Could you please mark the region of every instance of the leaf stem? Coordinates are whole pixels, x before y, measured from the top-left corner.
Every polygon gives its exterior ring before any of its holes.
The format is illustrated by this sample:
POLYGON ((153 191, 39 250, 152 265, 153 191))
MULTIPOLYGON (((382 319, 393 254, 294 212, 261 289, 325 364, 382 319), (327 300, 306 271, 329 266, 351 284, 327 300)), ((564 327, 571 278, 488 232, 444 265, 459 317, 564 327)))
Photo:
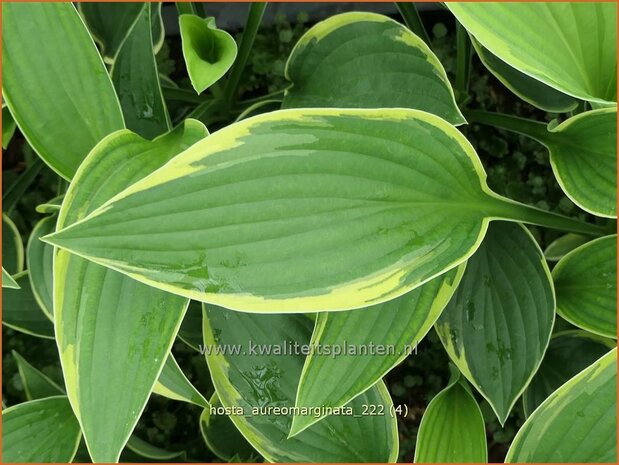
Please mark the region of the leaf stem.
POLYGON ((457 52, 456 75, 455 87, 458 99, 458 101, 462 103, 467 99, 470 79, 470 73, 472 54, 472 46, 471 41, 465 28, 459 23, 457 23, 457 31, 456 35, 457 43, 457 52))
POLYGON ((230 76, 226 84, 224 92, 224 99, 229 110, 235 102, 241 77, 246 65, 250 53, 267 4, 263 2, 250 3, 247 19, 239 47, 239 52, 230 72, 230 76))
POLYGON ((167 86, 163 83, 161 87, 165 99, 190 103, 195 103, 199 104, 209 99, 209 97, 202 96, 197 94, 193 91, 181 88, 167 86))
POLYGON ((542 144, 546 145, 551 136, 545 123, 500 113, 489 112, 481 110, 468 110, 463 113, 468 122, 475 122, 488 125, 525 135, 536 140, 542 144))
POLYGON ((189 2, 175 2, 178 14, 179 15, 185 14, 189 14, 196 15, 197 14, 195 9, 193 3, 189 2))
POLYGON ((430 47, 431 45, 429 37, 420 17, 419 13, 414 3, 404 2, 396 2, 396 5, 407 27, 418 36, 430 47))

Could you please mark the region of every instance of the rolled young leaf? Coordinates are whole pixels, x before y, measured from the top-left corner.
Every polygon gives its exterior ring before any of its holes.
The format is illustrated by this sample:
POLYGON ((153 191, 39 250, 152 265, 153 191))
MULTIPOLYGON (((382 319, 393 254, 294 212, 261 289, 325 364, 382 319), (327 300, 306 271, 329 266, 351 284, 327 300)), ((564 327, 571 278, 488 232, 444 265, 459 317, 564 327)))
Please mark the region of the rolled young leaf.
POLYGON ((182 371, 172 354, 169 354, 153 390, 154 393, 176 400, 187 402, 205 408, 209 408, 209 403, 195 387, 191 383, 182 371))
POLYGON ((136 19, 119 49, 110 72, 124 115, 126 127, 147 139, 151 139, 168 131, 171 127, 170 118, 163 98, 156 61, 152 49, 151 22, 151 3, 144 3, 136 19))
POLYGON ((459 380, 457 373, 452 378, 447 387, 434 397, 424 412, 419 428, 415 449, 414 463, 441 463, 458 462, 463 463, 472 462, 483 463, 487 462, 487 448, 485 428, 482 413, 474 397, 459 380))
POLYGON ((27 247, 27 256, 28 268, 34 296, 43 311, 49 319, 53 321, 53 261, 54 247, 44 242, 40 241, 40 237, 51 233, 55 230, 56 220, 56 216, 50 216, 43 219, 36 224, 30 236, 27 247))
POLYGON ((615 463, 617 459, 617 444, 616 440, 617 428, 617 349, 615 348, 564 384, 542 403, 525 422, 512 442, 505 461, 509 463, 576 462, 586 463, 601 462, 615 463))
POLYGON ((304 34, 293 49, 286 66, 286 77, 293 85, 286 91, 283 108, 321 107, 358 108, 411 108, 427 111, 443 118, 453 124, 461 124, 465 121, 456 104, 452 88, 442 65, 426 44, 406 27, 386 16, 372 13, 351 12, 333 16, 319 23, 304 34))
POLYGON ((486 185, 485 174, 476 153, 459 131, 438 117, 421 111, 402 109, 305 109, 277 111, 232 124, 187 150, 150 176, 127 189, 82 220, 44 239, 49 242, 163 290, 233 309, 256 312, 307 312, 361 308, 396 298, 463 262, 477 249, 491 218, 506 218, 596 233, 599 228, 516 203, 493 194, 486 185))
POLYGON ((94 43, 73 4, 69 3, 11 3, 3 6, 3 95, 20 130, 34 150, 55 172, 70 180, 82 161, 97 142, 110 133, 124 127, 120 106, 109 76, 94 43))
POLYGON ((55 197, 44 203, 37 205, 35 209, 38 213, 45 214, 52 214, 56 213, 60 210, 62 202, 64 198, 64 194, 59 196, 55 197))
POLYGON ((72 411, 66 395, 30 401, 7 408, 2 410, 2 463, 68 463, 72 461, 76 453, 81 436, 80 427, 72 411))
POLYGON ((2 271, 2 287, 5 288, 16 289, 20 289, 19 285, 7 271, 6 271, 3 266, 2 271))
POLYGON ((498 222, 491 225, 482 244, 467 263, 467 268, 456 292, 435 325, 437 332, 451 359, 463 374, 488 401, 502 424, 539 367, 549 342, 555 317, 555 299, 551 276, 542 252, 533 237, 522 225, 498 222))
POLYGON ((575 249, 563 257, 554 268, 552 273, 557 294, 557 313, 573 324, 588 331, 607 337, 616 338, 617 330, 617 235, 610 235, 587 243, 575 249))
POLYGON ((24 271, 14 276, 18 288, 4 288, 2 294, 2 324, 21 332, 34 336, 50 339, 54 339, 54 328, 53 324, 43 312, 35 298, 33 293, 28 271, 24 271))
POLYGON ((604 103, 615 103, 617 94, 617 47, 617 7, 615 3, 592 2, 585 3, 563 2, 525 2, 467 3, 449 2, 445 5, 452 11, 460 23, 488 50, 503 61, 520 71, 564 93, 583 100, 604 103))
POLYGON ((314 321, 303 315, 285 314, 259 315, 205 306, 204 317, 204 340, 206 357, 215 388, 222 405, 229 410, 231 420, 254 448, 269 462, 395 462, 398 452, 398 441, 395 418, 391 414, 392 403, 382 381, 359 396, 338 413, 331 415, 292 438, 287 438, 292 419, 290 409, 294 407, 294 400, 305 356, 293 347, 304 347, 309 343, 314 321), (364 414, 374 408, 374 415, 364 414))
POLYGON ((65 395, 65 390, 39 370, 34 367, 19 354, 15 351, 11 352, 16 361, 18 370, 27 399, 32 400, 61 395, 65 395))
POLYGON ((195 91, 199 94, 216 82, 225 74, 235 61, 237 54, 237 46, 233 37, 226 32, 215 27, 215 18, 208 18, 204 19, 196 15, 184 14, 179 16, 182 45, 182 51, 191 83, 195 91))
POLYGON ((611 340, 580 330, 570 330, 555 334, 552 338, 547 351, 537 372, 523 395, 523 402, 524 412, 527 417, 554 391, 571 378, 579 373, 608 352, 616 343, 611 340))
POLYGON ((480 44, 473 37, 472 42, 479 57, 482 62, 491 73, 512 92, 519 97, 534 106, 548 112, 558 113, 571 111, 578 105, 578 101, 572 97, 557 90, 507 64, 480 44))
MULTIPOLYGON (((341 407, 369 388, 406 357, 430 329, 451 298, 464 272, 464 264, 398 298, 369 308, 340 312, 323 312, 318 315, 311 342, 312 346, 329 352, 325 353, 312 352, 306 358, 295 402, 296 407, 311 407, 319 405, 341 407)), ((295 435, 322 418, 316 415, 294 416, 290 436, 295 435)))
MULTIPOLYGON (((58 330, 56 335, 69 399, 80 422, 89 453, 94 461, 105 462, 117 461, 148 399, 170 351, 188 303, 186 299, 157 290, 64 251, 57 251, 54 262, 54 316, 58 330)), ((149 174, 186 148, 207 135, 204 125, 194 120, 187 120, 184 125, 150 142, 127 130, 117 132, 103 139, 87 157, 68 190, 58 220, 59 227, 72 224, 133 182, 149 174)))

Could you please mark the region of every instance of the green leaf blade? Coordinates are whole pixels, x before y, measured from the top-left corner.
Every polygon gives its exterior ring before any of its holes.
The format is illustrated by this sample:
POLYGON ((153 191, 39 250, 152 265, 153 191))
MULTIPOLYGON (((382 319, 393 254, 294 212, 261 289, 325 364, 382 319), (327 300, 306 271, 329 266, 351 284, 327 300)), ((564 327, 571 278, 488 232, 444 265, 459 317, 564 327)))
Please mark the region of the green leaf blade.
POLYGON ((205 408, 209 408, 209 403, 195 387, 191 383, 184 373, 171 353, 170 352, 157 381, 153 389, 154 393, 176 400, 187 402, 205 408))
POLYGON ((43 219, 36 224, 30 236, 27 247, 27 259, 30 278, 34 295, 41 308, 48 318, 53 321, 53 263, 54 247, 49 244, 39 241, 41 237, 54 232, 56 224, 57 216, 50 216, 43 219))

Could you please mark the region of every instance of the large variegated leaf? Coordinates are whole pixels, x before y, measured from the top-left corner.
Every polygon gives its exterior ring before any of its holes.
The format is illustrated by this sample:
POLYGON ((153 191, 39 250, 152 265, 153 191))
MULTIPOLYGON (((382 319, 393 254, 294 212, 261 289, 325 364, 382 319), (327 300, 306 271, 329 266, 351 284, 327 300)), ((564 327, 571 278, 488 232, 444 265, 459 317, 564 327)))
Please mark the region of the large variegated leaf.
POLYGON ((19 231, 13 221, 4 213, 2 216, 2 266, 10 275, 14 275, 24 270, 24 245, 19 231))
POLYGON ((3 52, 3 95, 20 130, 33 148, 49 166, 66 179, 72 178, 77 168, 96 143, 114 130, 121 129, 124 125, 119 103, 107 71, 86 28, 72 3, 8 3, 3 6, 3 28, 2 32, 3 52))
POLYGON ((144 3, 135 21, 129 30, 115 58, 110 74, 122 108, 127 128, 147 139, 151 139, 168 131, 171 126, 169 115, 162 94, 155 57, 152 51, 151 20, 151 3, 144 3))
POLYGON ((471 462, 483 463, 487 462, 487 448, 485 428, 482 413, 477 402, 457 373, 453 373, 448 386, 433 398, 427 407, 422 418, 417 436, 414 459, 415 463, 464 463, 471 462))
POLYGON ((51 233, 55 230, 56 220, 56 216, 49 216, 38 222, 33 229, 30 236, 27 247, 27 256, 28 268, 34 296, 44 312, 50 320, 53 320, 53 261, 54 247, 49 244, 39 241, 41 237, 51 233))
POLYGON ((447 6, 455 15, 459 22, 485 47, 500 59, 520 71, 566 94, 591 102, 610 103, 616 102, 617 58, 617 8, 614 2, 496 2, 492 3, 478 2, 467 3, 449 2, 447 6))
POLYGON ((67 463, 71 462, 77 450, 81 436, 79 424, 74 416, 66 396, 57 396, 27 402, 10 407, 2 411, 2 463, 67 463))
MULTIPOLYGON (((143 6, 141 2, 78 2, 78 9, 95 40, 99 45, 105 61, 109 63, 113 62, 121 45, 138 16, 143 6)), ((162 2, 153 2, 151 11, 152 19, 152 27, 153 47, 155 54, 161 47, 164 40, 164 32, 161 11, 162 2)))
POLYGON ((553 277, 557 294, 557 312, 564 318, 575 325, 591 332, 607 337, 616 338, 617 324, 617 235, 610 235, 587 243, 575 249, 563 257, 553 269, 553 277))
POLYGON ((214 18, 202 18, 198 16, 189 14, 182 14, 179 18, 183 55, 192 86, 198 94, 205 90, 221 78, 233 64, 237 55, 237 46, 233 37, 225 31, 216 28, 214 18))
POLYGON ((176 400, 182 401, 194 404, 204 408, 208 408, 209 404, 202 394, 194 387, 184 373, 171 353, 169 354, 153 390, 154 393, 176 400))
POLYGON ((532 236, 522 225, 498 222, 491 225, 482 244, 474 255, 468 260, 466 270, 457 290, 436 324, 436 329, 450 357, 464 375, 489 402, 501 423, 504 423, 513 406, 532 378, 540 364, 549 342, 555 315, 555 299, 551 276, 542 252, 532 236))
POLYGON ((304 109, 273 112, 230 125, 184 152, 152 175, 128 188, 82 221, 47 237, 47 241, 163 290, 233 309, 258 312, 303 312, 352 309, 377 304, 395 298, 465 261, 476 249, 491 218, 511 218, 590 232, 597 228, 504 199, 491 192, 485 183, 485 174, 476 153, 460 132, 443 120, 428 113, 405 109, 304 109))
POLYGON ((292 438, 287 438, 290 429, 295 396, 305 356, 291 348, 295 344, 308 346, 314 322, 305 316, 280 314, 265 315, 237 312, 215 307, 207 307, 204 313, 204 340, 207 360, 215 388, 223 406, 242 410, 233 412, 230 418, 253 447, 267 460, 273 462, 382 462, 395 461, 399 449, 395 418, 391 414, 392 403, 382 381, 359 396, 337 415, 331 415, 292 438), (374 407, 379 414, 371 416, 363 415, 365 405, 374 407), (231 347, 236 347, 240 354, 232 354, 231 347))
POLYGON ((613 463, 617 462, 617 349, 615 348, 592 365, 571 379, 554 392, 536 409, 519 430, 507 454, 506 462, 543 463, 579 462, 584 463, 604 462, 613 463))
POLYGON ((41 398, 56 396, 65 394, 65 390, 39 370, 33 366, 18 353, 12 350, 12 354, 15 359, 26 397, 29 400, 35 400, 41 398))
POLYGON ((18 288, 4 288, 2 294, 2 324, 24 333, 43 338, 54 339, 54 327, 52 323, 41 309, 34 296, 31 285, 28 272, 24 271, 14 276, 18 288))
POLYGON ((370 13, 351 12, 333 16, 319 23, 308 31, 295 46, 286 66, 286 75, 293 85, 287 90, 283 104, 283 108, 319 107, 360 108, 411 108, 427 111, 442 117, 453 124, 460 124, 465 122, 456 104, 453 92, 442 65, 426 44, 406 27, 386 16, 370 13))
POLYGON ((576 99, 557 90, 539 81, 509 65, 482 46, 473 38, 472 42, 480 59, 487 69, 510 90, 519 97, 532 105, 549 112, 566 112, 575 109, 578 103, 576 99))
POLYGON ((523 395, 523 402, 524 412, 528 416, 554 391, 571 378, 593 363, 605 354, 617 343, 613 341, 581 330, 569 330, 554 335, 551 340, 538 371, 527 388, 523 395))
MULTIPOLYGON (((410 354, 417 344, 428 332, 454 293, 464 270, 464 264, 456 269, 437 277, 420 287, 396 299, 364 309, 339 312, 323 312, 318 315, 312 338, 312 346, 327 348, 329 353, 311 353, 306 359, 297 394, 295 406, 308 407, 319 405, 341 407, 379 381, 388 371, 410 354)), ((294 435, 321 419, 320 415, 294 416, 290 435, 294 435)))
MULTIPOLYGON (((69 398, 82 427, 86 443, 93 461, 112 462, 117 460, 145 405, 168 355, 187 306, 187 300, 147 286, 118 273, 63 251, 57 251, 54 262, 54 317, 58 331, 56 336, 69 398)), ((107 137, 96 146, 80 168, 66 195, 58 221, 59 227, 72 224, 133 182, 142 178, 206 135, 206 130, 202 124, 188 119, 183 126, 151 142, 127 130, 117 132, 107 137)))

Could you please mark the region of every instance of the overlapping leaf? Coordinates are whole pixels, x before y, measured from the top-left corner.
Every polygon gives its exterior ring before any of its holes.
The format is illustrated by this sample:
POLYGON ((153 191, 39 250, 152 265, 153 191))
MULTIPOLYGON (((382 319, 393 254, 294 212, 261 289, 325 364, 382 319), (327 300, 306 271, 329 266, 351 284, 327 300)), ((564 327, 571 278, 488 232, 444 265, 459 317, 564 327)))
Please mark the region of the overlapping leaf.
POLYGON ((8 272, 3 268, 2 269, 2 287, 4 288, 19 289, 20 287, 18 284, 8 272))
POLYGON ((488 189, 481 163, 468 141, 452 126, 429 113, 404 109, 306 109, 279 111, 235 123, 190 148, 156 172, 125 190, 85 219, 50 236, 46 240, 160 289, 229 308, 257 312, 303 312, 352 309, 377 304, 395 298, 461 263, 472 254, 483 237, 488 221, 494 217, 548 224, 588 233, 599 229, 501 198, 488 189))
POLYGON ((442 65, 426 44, 406 27, 385 16, 371 13, 352 12, 333 16, 319 23, 308 31, 295 46, 286 66, 286 76, 293 86, 287 90, 283 104, 283 108, 319 107, 360 108, 411 108, 427 111, 442 117, 453 124, 460 124, 465 122, 456 104, 453 92, 442 65))
POLYGON ((182 371, 172 354, 170 352, 157 381, 153 389, 153 392, 171 399, 187 402, 200 406, 204 408, 208 408, 209 404, 199 391, 194 387, 182 371))
POLYGON ((265 315, 237 312, 210 306, 204 312, 204 344, 212 350, 206 352, 206 357, 217 393, 224 407, 242 409, 229 417, 253 447, 266 459, 273 462, 388 462, 397 459, 398 443, 395 418, 390 415, 392 403, 382 381, 359 396, 349 404, 351 411, 342 411, 340 415, 331 415, 292 438, 287 438, 292 420, 290 408, 294 407, 294 400, 305 356, 290 349, 295 343, 301 346, 309 344, 313 321, 305 316, 280 314, 265 315), (371 416, 363 415, 363 405, 371 405, 383 413, 371 416), (232 354, 231 347, 239 348, 239 354, 232 354), (222 347, 227 347, 228 351, 223 353, 222 347))
POLYGON ((33 366, 14 350, 12 353, 16 361, 18 370, 26 396, 27 400, 34 400, 42 398, 56 396, 65 394, 65 391, 47 376, 33 366))
POLYGON ((571 379, 550 395, 525 422, 517 434, 507 454, 506 462, 546 463, 577 462, 584 463, 603 462, 614 463, 617 459, 617 416, 617 356, 616 348, 571 379))
POLYGON ((575 249, 563 257, 555 267, 552 272, 557 294, 557 312, 568 321, 588 331, 608 337, 616 338, 617 328, 617 275, 616 271, 617 257, 617 235, 610 235, 587 243, 575 249))
POLYGON ((23 271, 24 267, 24 248, 22 239, 20 233, 12 220, 6 215, 6 214, 2 214, 2 267, 6 270, 8 274, 13 275, 23 271))
MULTIPOLYGON (((309 407, 320 405, 339 407, 344 405, 377 382, 392 368, 407 356, 430 329, 454 293, 464 270, 463 265, 434 279, 420 287, 396 299, 364 309, 341 312, 323 312, 318 315, 311 345, 327 353, 316 352, 309 355, 305 362, 296 398, 296 407, 309 407)), ((294 416, 290 435, 296 434, 319 420, 319 415, 306 416, 294 416)))
POLYGON ((53 261, 54 247, 41 241, 41 237, 51 233, 55 230, 56 220, 56 216, 50 216, 39 221, 32 231, 27 246, 27 259, 30 278, 33 293, 43 312, 47 315, 50 320, 53 320, 53 261))
POLYGON ((123 128, 124 124, 118 100, 106 69, 88 32, 73 4, 57 2, 53 3, 10 3, 3 6, 3 95, 20 130, 32 147, 50 167, 63 177, 70 179, 90 150, 104 137, 115 130, 123 128))
POLYGON ((2 294, 2 324, 14 329, 34 336, 51 339, 54 339, 54 327, 52 323, 41 309, 33 294, 28 272, 24 271, 14 276, 18 288, 4 288, 2 294))
POLYGON ((544 251, 544 255, 548 261, 557 261, 559 260, 568 253, 589 241, 589 237, 577 234, 569 233, 558 238, 548 245, 544 251))
POLYGON ((551 277, 542 252, 529 232, 522 225, 498 222, 491 225, 481 246, 467 262, 467 268, 457 290, 436 324, 436 329, 450 357, 464 375, 490 403, 501 423, 505 421, 513 406, 530 381, 541 362, 549 341, 554 321, 555 300, 551 277))

